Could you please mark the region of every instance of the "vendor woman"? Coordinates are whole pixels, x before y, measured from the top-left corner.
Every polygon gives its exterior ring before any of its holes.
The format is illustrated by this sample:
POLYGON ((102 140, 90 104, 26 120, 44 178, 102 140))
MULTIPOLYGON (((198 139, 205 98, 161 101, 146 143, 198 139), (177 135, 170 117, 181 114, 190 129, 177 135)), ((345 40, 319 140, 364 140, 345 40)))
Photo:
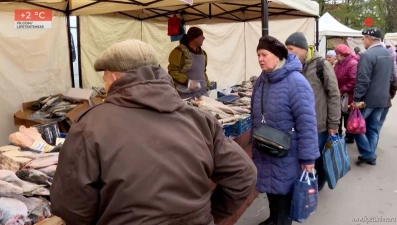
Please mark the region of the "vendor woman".
POLYGON ((207 54, 201 47, 205 38, 201 29, 197 27, 191 27, 188 31, 182 38, 179 45, 170 53, 169 58, 168 72, 171 76, 173 78, 174 84, 180 95, 183 99, 188 98, 198 98, 204 95, 208 96, 207 92, 209 89, 209 81, 206 73, 207 59, 207 54))

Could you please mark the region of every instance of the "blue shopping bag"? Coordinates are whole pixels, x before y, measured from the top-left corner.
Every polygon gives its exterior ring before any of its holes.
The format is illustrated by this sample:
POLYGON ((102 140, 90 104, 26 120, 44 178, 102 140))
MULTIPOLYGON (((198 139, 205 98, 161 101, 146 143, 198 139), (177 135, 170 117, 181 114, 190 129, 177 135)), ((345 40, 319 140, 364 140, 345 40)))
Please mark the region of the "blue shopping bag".
POLYGON ((299 180, 296 181, 294 185, 293 196, 291 204, 290 219, 296 222, 303 223, 310 215, 314 213, 317 207, 318 190, 318 186, 317 179, 313 168, 313 172, 309 173, 305 170, 299 180))
POLYGON ((329 138, 322 152, 323 164, 324 169, 327 182, 330 189, 334 189, 336 187, 338 180, 345 176, 351 169, 349 156, 348 154, 344 136, 340 137, 341 136, 334 136, 329 138))

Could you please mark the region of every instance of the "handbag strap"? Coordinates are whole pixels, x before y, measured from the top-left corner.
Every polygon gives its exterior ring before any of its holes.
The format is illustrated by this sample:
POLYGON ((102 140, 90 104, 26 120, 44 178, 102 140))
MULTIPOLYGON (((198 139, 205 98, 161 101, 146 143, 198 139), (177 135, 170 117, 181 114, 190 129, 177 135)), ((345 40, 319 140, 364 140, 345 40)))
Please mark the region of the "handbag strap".
POLYGON ((262 118, 261 122, 262 124, 266 123, 265 117, 264 106, 264 87, 266 83, 267 82, 263 82, 262 84, 261 93, 261 114, 262 118))

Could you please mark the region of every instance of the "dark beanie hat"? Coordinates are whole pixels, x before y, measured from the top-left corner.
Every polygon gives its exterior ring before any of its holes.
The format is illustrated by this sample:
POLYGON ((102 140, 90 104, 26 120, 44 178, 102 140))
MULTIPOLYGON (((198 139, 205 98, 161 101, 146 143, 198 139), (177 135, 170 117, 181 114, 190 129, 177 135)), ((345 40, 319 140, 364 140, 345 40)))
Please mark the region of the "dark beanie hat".
POLYGON ((287 38, 287 39, 285 43, 287 45, 291 45, 307 50, 308 48, 308 44, 306 39, 303 33, 301 32, 296 32, 292 34, 287 38))
POLYGON ((288 55, 288 51, 284 45, 278 40, 275 38, 271 36, 264 36, 259 39, 258 47, 257 45, 257 50, 262 49, 264 49, 272 53, 277 56, 280 60, 285 59, 287 59, 288 55))
POLYGON ((188 30, 187 34, 188 40, 191 41, 197 38, 202 35, 203 35, 203 31, 200 28, 196 27, 192 27, 188 30))

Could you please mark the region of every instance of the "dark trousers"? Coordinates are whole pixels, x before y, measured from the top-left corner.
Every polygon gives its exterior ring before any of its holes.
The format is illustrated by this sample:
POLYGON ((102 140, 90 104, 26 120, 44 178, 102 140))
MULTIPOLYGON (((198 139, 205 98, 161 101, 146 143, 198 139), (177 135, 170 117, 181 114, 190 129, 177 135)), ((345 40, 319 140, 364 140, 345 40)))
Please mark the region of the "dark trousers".
POLYGON ((318 190, 320 191, 325 186, 326 182, 326 178, 323 161, 323 157, 322 152, 324 148, 327 141, 328 141, 329 137, 328 131, 324 131, 326 132, 318 133, 318 142, 320 154, 320 157, 316 160, 315 165, 315 169, 317 173, 318 178, 318 190))
MULTIPOLYGON (((338 134, 341 135, 343 134, 343 127, 347 129, 347 122, 350 115, 350 112, 344 113, 346 112, 342 112, 341 115, 339 126, 338 134), (342 128, 342 124, 343 126, 342 128)), ((354 134, 351 134, 346 132, 346 138, 350 139, 353 138, 354 138, 354 134)))
POLYGON ((270 219, 275 222, 276 222, 277 225, 290 225, 293 223, 292 222, 289 218, 291 208, 291 204, 292 198, 293 193, 291 193, 287 195, 267 194, 267 195, 269 203, 270 213, 270 219))

